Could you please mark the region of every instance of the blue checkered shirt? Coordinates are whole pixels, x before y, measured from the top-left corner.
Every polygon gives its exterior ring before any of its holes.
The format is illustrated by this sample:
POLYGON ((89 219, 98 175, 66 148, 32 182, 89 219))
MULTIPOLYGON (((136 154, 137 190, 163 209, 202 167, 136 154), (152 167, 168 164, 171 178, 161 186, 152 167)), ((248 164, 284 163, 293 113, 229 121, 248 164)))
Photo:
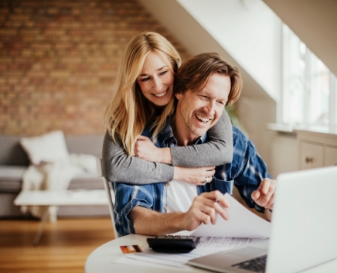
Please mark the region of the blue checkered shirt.
MULTIPOLYGON (((251 198, 251 193, 258 188, 259 185, 264 178, 271 178, 267 171, 266 165, 257 152, 253 143, 237 128, 233 126, 233 162, 216 167, 214 175, 211 182, 201 186, 197 186, 198 195, 204 192, 209 192, 214 190, 218 190, 224 194, 227 193, 232 194, 233 185, 235 185, 241 196, 248 206, 255 209, 260 212, 264 212, 264 208, 257 205, 251 198)), ((114 183, 116 205, 115 206, 114 214, 116 229, 120 235, 126 235, 135 232, 132 222, 129 217, 129 212, 136 206, 140 206, 160 212, 165 213, 167 204, 167 187, 164 186, 168 181, 158 183, 139 185, 120 183, 114 183)), ((173 135, 172 129, 168 120, 166 126, 163 131, 159 134, 154 142, 157 147, 170 147, 177 144, 177 142, 173 135)), ((195 142, 195 145, 207 142, 207 133, 195 142)), ((151 133, 150 126, 147 126, 141 135, 151 137, 151 133)))

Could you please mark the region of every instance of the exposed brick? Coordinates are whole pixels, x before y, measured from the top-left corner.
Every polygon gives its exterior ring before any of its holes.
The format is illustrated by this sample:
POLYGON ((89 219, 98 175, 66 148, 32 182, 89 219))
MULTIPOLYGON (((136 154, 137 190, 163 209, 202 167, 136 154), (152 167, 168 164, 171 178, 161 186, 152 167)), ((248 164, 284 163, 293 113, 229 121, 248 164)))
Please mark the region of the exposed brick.
POLYGON ((72 75, 71 74, 71 73, 67 71, 52 71, 49 76, 53 78, 67 78, 72 75))
POLYGON ((28 15, 22 14, 11 14, 9 17, 10 20, 17 21, 25 21, 29 20, 31 15, 29 13, 28 15))
POLYGON ((8 28, 4 29, 0 29, 0 37, 2 36, 6 37, 7 36, 13 36, 17 35, 17 31, 18 33, 17 29, 13 28, 8 28))
POLYGON ((33 44, 29 47, 32 49, 37 50, 41 50, 46 51, 51 49, 52 47, 53 46, 49 43, 36 43, 34 44, 33 44))
POLYGON ((0 14, 8 14, 9 13, 9 9, 4 7, 1 7, 0 10, 0 14))
MULTIPOLYGON (((190 54, 135 0, 99 0, 77 1, 55 0, 50 1, 32 0, 16 0, 13 8, 9 9, 7 4, 0 7, 0 134, 17 135, 38 135, 56 129, 61 129, 67 134, 91 134, 104 132, 103 122, 104 112, 111 93, 122 53, 132 36, 142 31, 158 31, 172 41, 183 57, 190 54)), ((4 0, 5 4, 12 0, 4 0)))
POLYGON ((35 0, 36 1, 20 1, 20 6, 25 7, 38 7, 42 4, 40 2, 35 0))
POLYGON ((44 71, 30 71, 26 73, 26 76, 29 78, 43 78, 47 76, 47 73, 44 71))
POLYGON ((50 29, 45 30, 44 35, 49 36, 62 36, 66 35, 66 34, 65 30, 61 29, 54 28, 50 28, 50 29))
POLYGON ((40 34, 40 30, 36 29, 22 29, 21 31, 20 29, 20 33, 22 36, 33 37, 38 36, 40 34))

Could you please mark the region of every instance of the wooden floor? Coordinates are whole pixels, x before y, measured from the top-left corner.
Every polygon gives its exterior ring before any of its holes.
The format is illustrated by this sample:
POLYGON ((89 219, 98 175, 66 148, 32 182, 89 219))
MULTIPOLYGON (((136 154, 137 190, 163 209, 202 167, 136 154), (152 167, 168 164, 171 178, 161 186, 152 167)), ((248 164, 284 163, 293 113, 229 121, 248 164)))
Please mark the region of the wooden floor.
POLYGON ((58 272, 75 273, 83 273, 86 259, 93 250, 104 243, 114 239, 110 218, 81 218, 71 219, 63 218, 54 223, 47 222, 40 243, 37 247, 33 247, 33 241, 39 226, 39 220, 0 220, 0 273, 54 273, 58 272))

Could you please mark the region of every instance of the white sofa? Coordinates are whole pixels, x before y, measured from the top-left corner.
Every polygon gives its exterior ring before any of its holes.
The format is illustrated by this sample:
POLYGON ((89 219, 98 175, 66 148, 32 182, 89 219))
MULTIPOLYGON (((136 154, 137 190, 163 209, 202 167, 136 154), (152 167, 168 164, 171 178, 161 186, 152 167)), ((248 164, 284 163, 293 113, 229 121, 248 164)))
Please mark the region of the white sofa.
MULTIPOLYGON (((30 162, 26 153, 19 142, 23 138, 19 136, 0 136, 0 218, 23 217, 19 207, 16 207, 13 203, 13 201, 21 190, 22 183, 22 179, 24 172, 28 167, 30 162)), ((102 151, 102 147, 104 135, 91 135, 69 136, 65 137, 66 146, 69 153, 77 153, 95 155, 93 156, 101 157, 102 151)), ((108 205, 104 206, 68 206, 60 207, 58 214, 59 217, 89 216, 109 216, 108 205)), ((96 175, 90 174, 89 173, 77 176, 72 179, 69 185, 68 189, 104 189, 102 179, 96 175)))

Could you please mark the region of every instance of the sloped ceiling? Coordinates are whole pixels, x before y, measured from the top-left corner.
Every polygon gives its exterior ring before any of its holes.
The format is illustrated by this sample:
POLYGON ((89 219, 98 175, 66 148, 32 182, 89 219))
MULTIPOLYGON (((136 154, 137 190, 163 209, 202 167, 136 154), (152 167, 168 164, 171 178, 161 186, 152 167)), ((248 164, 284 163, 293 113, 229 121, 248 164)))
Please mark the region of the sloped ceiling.
POLYGON ((337 5, 337 0, 263 0, 281 19, 286 24, 291 28, 294 32, 308 47, 317 57, 321 59, 330 70, 336 75, 337 75, 337 5))
POLYGON ((183 8, 179 1, 138 0, 141 4, 167 28, 193 55, 203 52, 217 52, 229 62, 238 67, 242 75, 244 82, 242 93, 242 96, 252 99, 264 99, 272 101, 271 103, 275 103, 275 101, 249 73, 217 42, 208 31, 204 29, 188 11, 183 8))

